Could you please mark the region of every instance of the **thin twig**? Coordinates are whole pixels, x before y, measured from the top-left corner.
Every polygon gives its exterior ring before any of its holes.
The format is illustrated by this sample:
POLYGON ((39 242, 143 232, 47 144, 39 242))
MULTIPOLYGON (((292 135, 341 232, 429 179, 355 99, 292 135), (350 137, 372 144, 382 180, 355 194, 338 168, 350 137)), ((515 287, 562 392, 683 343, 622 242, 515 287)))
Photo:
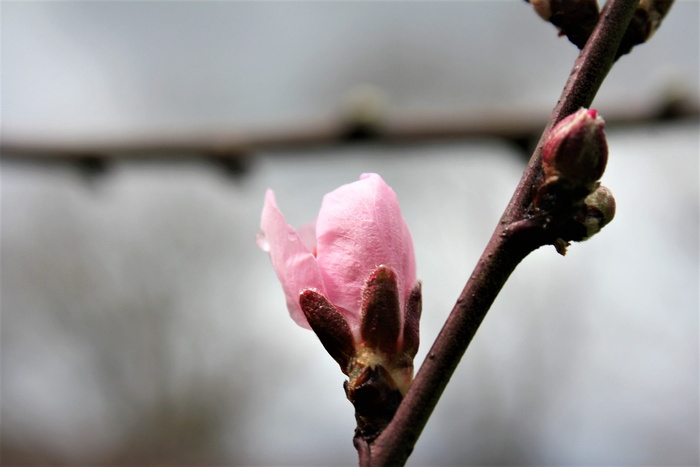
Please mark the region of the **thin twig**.
POLYGON ((613 63, 620 42, 639 0, 609 0, 603 9, 599 23, 575 63, 572 72, 539 143, 517 188, 477 265, 392 421, 372 445, 369 465, 373 467, 403 465, 410 454, 451 376, 494 300, 510 275, 521 260, 531 252, 550 241, 545 232, 534 224, 519 222, 528 217, 533 189, 541 178, 541 146, 550 128, 567 115, 583 107, 589 106, 613 63))

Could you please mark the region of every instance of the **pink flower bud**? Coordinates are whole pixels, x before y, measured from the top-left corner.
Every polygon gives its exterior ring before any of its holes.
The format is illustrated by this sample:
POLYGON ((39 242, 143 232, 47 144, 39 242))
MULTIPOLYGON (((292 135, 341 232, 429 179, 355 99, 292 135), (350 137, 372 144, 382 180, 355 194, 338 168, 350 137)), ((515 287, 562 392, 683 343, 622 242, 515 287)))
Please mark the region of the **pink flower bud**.
POLYGON ((303 236, 288 224, 277 206, 272 190, 267 191, 257 244, 269 254, 275 271, 282 285, 291 317, 300 325, 314 330, 328 351, 347 375, 358 377, 365 369, 382 365, 394 379, 395 386, 404 394, 412 377, 412 361, 418 346, 418 322, 420 315, 420 285, 416 278, 415 256, 412 239, 393 190, 377 174, 363 174, 358 181, 342 186, 325 196, 314 228, 309 226, 303 236))
POLYGON ((604 129, 605 123, 595 110, 582 108, 559 122, 550 132, 543 146, 542 155, 542 160, 545 176, 545 183, 555 182, 564 189, 577 190, 581 189, 586 190, 582 197, 594 190, 597 182, 603 174, 607 162, 608 150, 604 129))

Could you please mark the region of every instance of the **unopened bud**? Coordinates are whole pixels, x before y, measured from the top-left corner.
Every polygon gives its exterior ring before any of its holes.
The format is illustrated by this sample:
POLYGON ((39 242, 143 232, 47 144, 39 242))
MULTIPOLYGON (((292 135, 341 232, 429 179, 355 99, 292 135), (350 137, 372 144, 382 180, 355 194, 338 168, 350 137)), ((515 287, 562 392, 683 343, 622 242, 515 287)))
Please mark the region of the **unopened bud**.
POLYGON ((662 21, 670 9, 674 0, 640 0, 619 47, 616 59, 629 52, 635 46, 643 43, 649 40, 660 26, 662 21))
POLYGON ((566 35, 569 40, 580 48, 583 48, 599 19, 599 9, 597 0, 527 0, 532 5, 534 10, 540 17, 556 26, 559 31, 560 36, 566 35))
POLYGON ((412 290, 407 301, 406 308, 406 312, 404 320, 404 324, 402 350, 413 359, 416 355, 419 345, 419 322, 422 310, 422 287, 419 281, 412 290))
POLYGON ((648 15, 648 19, 650 26, 650 28, 647 40, 652 36, 659 27, 662 21, 670 9, 674 1, 675 0, 640 0, 638 8, 646 11, 648 15))
POLYGON ((527 0, 532 6, 536 13, 545 21, 549 21, 552 15, 551 6, 551 0, 527 0))
POLYGON ((585 236, 580 239, 571 239, 575 241, 580 241, 588 239, 597 233, 614 218, 616 210, 616 203, 611 191, 606 186, 599 186, 594 192, 587 197, 584 201, 583 217, 581 221, 585 229, 585 236))
POLYGON ((299 299, 300 306, 309 324, 319 338, 322 344, 328 352, 338 363, 344 373, 348 372, 354 357, 355 351, 354 339, 350 328, 343 316, 321 293, 311 289, 301 291, 299 299))
POLYGON ((584 241, 596 234, 614 218, 616 209, 616 203, 611 191, 606 186, 599 186, 593 193, 586 197, 579 210, 572 219, 563 226, 561 240, 566 241, 584 241))
POLYGON ((379 266, 369 277, 363 290, 362 307, 362 316, 360 328, 362 341, 366 347, 389 358, 394 358, 400 349, 399 343, 402 327, 402 314, 399 299, 399 292, 398 277, 392 269, 384 266, 379 266))
POLYGON ((559 122, 550 132, 543 146, 542 155, 542 160, 545 177, 545 184, 557 183, 563 189, 583 192, 582 198, 595 189, 596 183, 603 174, 607 161, 608 150, 604 128, 604 121, 598 114, 596 110, 583 108, 559 122))
POLYGON ((417 323, 420 313, 420 283, 416 285, 409 296, 405 323, 402 322, 398 277, 394 270, 385 266, 378 266, 367 279, 362 295, 362 317, 360 325, 360 334, 361 340, 347 374, 349 378, 344 387, 348 399, 354 404, 358 431, 364 439, 374 439, 388 424, 412 381, 413 373, 413 357, 418 344, 417 323))
MULTIPOLYGON (((412 361, 418 347, 418 322, 421 311, 421 290, 420 283, 416 284, 407 299, 406 312, 403 320, 401 313, 398 278, 394 270, 385 266, 379 266, 368 278, 363 291, 362 308, 362 317, 360 325, 361 344, 355 359, 355 369, 370 366, 380 365, 384 367, 402 394, 406 392, 412 381, 413 373, 412 361)), ((351 370, 351 387, 355 376, 351 370)))

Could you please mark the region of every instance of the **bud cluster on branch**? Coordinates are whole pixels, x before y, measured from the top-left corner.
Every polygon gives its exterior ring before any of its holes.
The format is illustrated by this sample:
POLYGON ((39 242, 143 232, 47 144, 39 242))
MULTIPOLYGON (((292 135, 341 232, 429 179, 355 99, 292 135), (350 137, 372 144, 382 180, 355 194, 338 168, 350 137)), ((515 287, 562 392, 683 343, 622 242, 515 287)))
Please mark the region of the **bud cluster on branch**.
MULTIPOLYGON (((565 36, 580 49, 584 47, 596 25, 600 16, 599 8, 597 0, 524 0, 530 3, 535 11, 541 18, 557 27, 560 36, 565 36)), ((669 11, 674 0, 640 0, 620 44, 616 57, 617 58, 630 52, 633 47, 649 40, 660 25, 663 19, 669 11)))
POLYGON ((627 36, 648 40, 667 12, 672 0, 609 0, 600 13, 596 0, 529 0, 539 15, 556 26, 582 49, 545 132, 512 198, 474 270, 414 381, 412 364, 418 348, 421 307, 421 284, 417 280, 413 243, 395 194, 377 174, 363 174, 359 181, 341 187, 325 196, 316 222, 297 231, 287 224, 270 189, 266 195, 257 245, 269 253, 275 271, 284 290, 290 315, 299 325, 312 329, 348 378, 344 386, 347 397, 354 405, 357 424, 354 441, 362 467, 404 465, 449 379, 494 300, 520 261, 542 245, 553 244, 562 255, 571 241, 588 240, 614 218, 616 206, 611 191, 599 183, 609 159, 604 122, 596 110, 587 109, 615 59, 632 48, 624 44, 627 36))
POLYGON ((566 117, 550 130, 542 149, 542 162, 544 178, 535 195, 533 203, 536 208, 545 212, 571 211, 562 227, 554 244, 560 254, 565 254, 568 241, 581 241, 589 238, 603 228, 614 217, 616 205, 610 189, 600 185, 599 180, 603 174, 608 160, 608 147, 604 129, 605 123, 596 110, 583 108, 566 117))
POLYGON ((327 351, 339 364, 342 372, 349 378, 345 385, 346 395, 355 407, 358 425, 357 436, 369 441, 377 436, 390 421, 413 379, 413 361, 419 346, 419 321, 421 310, 421 283, 417 280, 413 242, 394 192, 378 174, 363 174, 359 181, 342 186, 325 196, 317 220, 297 231, 287 223, 277 204, 272 190, 267 190, 257 245, 269 253, 276 273, 282 284, 291 316, 300 325, 313 330, 327 351))

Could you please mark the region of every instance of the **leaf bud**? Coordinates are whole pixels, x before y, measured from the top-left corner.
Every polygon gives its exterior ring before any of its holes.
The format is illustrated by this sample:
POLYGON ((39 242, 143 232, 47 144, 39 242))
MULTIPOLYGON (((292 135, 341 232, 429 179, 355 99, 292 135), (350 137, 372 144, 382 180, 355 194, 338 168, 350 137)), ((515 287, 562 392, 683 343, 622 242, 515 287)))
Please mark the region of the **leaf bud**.
POLYGON ((562 227, 562 239, 568 241, 584 241, 596 234, 614 218, 616 209, 616 203, 612 193, 606 186, 599 186, 593 193, 586 197, 578 212, 562 227))
POLYGON ((601 185, 591 194, 584 200, 584 214, 582 222, 585 228, 585 236, 579 240, 585 240, 596 234, 614 218, 616 210, 616 203, 612 192, 606 187, 601 185))

